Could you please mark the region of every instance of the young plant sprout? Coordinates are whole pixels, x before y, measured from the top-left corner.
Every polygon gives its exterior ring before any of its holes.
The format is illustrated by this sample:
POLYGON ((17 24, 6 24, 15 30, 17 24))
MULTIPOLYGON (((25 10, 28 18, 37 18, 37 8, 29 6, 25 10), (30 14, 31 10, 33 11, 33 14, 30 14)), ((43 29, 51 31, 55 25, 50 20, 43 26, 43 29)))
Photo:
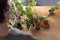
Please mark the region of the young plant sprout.
POLYGON ((54 7, 53 7, 49 10, 49 14, 52 15, 55 13, 53 12, 59 8, 56 6, 54 7))

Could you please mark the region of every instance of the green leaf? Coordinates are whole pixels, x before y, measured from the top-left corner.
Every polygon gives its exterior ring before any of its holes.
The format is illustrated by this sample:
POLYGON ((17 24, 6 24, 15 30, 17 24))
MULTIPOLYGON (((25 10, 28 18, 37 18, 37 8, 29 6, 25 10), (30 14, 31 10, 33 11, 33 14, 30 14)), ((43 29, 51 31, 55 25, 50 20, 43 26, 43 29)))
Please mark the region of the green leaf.
POLYGON ((23 7, 19 5, 17 7, 19 11, 24 9, 23 8, 23 7))
POLYGON ((36 5, 36 1, 34 0, 27 5, 30 7, 32 7, 36 5))
POLYGON ((51 9, 53 12, 59 8, 56 6, 54 7, 51 8, 51 9))

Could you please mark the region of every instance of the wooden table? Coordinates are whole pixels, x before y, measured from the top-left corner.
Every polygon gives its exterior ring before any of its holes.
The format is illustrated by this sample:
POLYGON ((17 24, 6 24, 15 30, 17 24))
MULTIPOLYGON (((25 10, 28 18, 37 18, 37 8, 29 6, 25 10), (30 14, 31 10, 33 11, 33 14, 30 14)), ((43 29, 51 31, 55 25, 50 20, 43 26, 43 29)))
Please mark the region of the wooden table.
MULTIPOLYGON (((60 11, 60 6, 59 9, 55 11, 55 14, 50 17, 46 18, 49 20, 50 28, 51 29, 45 30, 43 29, 35 33, 35 37, 36 37, 43 40, 60 40, 60 13, 59 15, 60 11)), ((48 14, 48 10, 53 6, 39 6, 41 7, 38 6, 36 7, 34 7, 32 11, 33 12, 39 14, 41 16, 45 16, 43 15, 48 14)), ((25 32, 27 31, 25 30, 24 28, 25 32)), ((30 32, 29 31, 29 33, 30 33, 30 32)))

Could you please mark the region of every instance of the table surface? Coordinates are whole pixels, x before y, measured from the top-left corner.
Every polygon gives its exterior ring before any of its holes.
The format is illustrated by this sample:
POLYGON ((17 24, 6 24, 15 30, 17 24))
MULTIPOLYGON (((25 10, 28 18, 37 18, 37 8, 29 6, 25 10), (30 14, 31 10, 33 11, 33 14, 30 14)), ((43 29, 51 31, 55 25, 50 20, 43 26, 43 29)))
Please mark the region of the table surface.
MULTIPOLYGON (((36 37, 43 40, 60 40, 60 13, 59 15, 60 11, 60 6, 59 9, 55 11, 55 14, 50 17, 47 18, 49 22, 50 26, 50 29, 46 30, 42 29, 35 33, 35 37, 36 37)), ((39 14, 41 16, 45 16, 43 15, 48 14, 48 10, 53 6, 39 6, 41 7, 38 6, 36 7, 34 7, 32 11, 33 12, 39 14)), ((30 31, 28 32, 25 28, 24 31, 30 33, 30 31)))

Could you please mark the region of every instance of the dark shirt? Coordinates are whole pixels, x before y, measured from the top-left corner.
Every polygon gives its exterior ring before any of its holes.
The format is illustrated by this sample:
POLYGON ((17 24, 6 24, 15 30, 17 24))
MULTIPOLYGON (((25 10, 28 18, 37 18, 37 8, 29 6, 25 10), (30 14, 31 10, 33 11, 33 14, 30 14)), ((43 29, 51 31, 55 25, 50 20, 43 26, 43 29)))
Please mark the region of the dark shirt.
POLYGON ((0 40, 37 40, 37 39, 33 37, 33 36, 26 33, 16 28, 12 28, 10 31, 10 32, 7 36, 3 37, 0 37, 0 40))

